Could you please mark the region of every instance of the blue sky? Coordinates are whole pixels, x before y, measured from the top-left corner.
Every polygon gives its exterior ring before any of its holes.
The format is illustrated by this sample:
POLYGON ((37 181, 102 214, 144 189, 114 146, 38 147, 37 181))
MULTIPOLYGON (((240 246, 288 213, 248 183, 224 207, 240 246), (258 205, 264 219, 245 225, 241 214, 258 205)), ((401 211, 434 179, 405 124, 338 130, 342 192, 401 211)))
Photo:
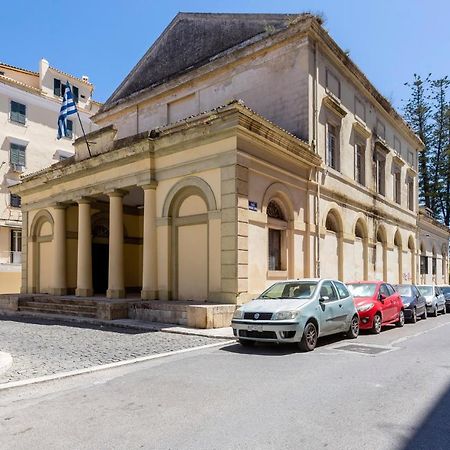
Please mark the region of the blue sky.
POLYGON ((323 13, 326 19, 325 27, 342 48, 350 51, 350 56, 380 91, 400 109, 407 92, 403 84, 416 73, 425 75, 431 72, 436 78, 450 73, 450 28, 447 21, 450 16, 450 3, 446 0, 389 0, 365 1, 357 0, 249 1, 221 0, 209 1, 97 0, 72 2, 52 0, 16 0, 2 4, 2 41, 0 45, 0 61, 37 71, 39 58, 44 57, 55 67, 78 76, 87 74, 95 85, 94 98, 104 102, 179 11, 214 12, 275 12, 288 13, 308 11, 323 13))

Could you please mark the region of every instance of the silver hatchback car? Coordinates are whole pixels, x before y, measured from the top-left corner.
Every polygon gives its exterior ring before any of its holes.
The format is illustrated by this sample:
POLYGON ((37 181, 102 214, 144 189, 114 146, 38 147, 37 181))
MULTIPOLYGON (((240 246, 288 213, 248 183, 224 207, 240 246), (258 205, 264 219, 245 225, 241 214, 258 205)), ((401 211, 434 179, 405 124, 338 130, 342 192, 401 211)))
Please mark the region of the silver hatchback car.
POLYGON ((302 351, 312 351, 316 346, 318 337, 344 332, 350 338, 356 338, 359 333, 359 317, 351 295, 344 284, 336 280, 326 279, 303 279, 278 282, 271 286, 257 298, 237 309, 232 320, 232 326, 234 334, 242 345, 252 345, 256 342, 297 343, 302 351))
POLYGON ((439 311, 446 314, 446 302, 445 297, 439 287, 434 285, 416 285, 421 295, 425 297, 426 303, 427 312, 429 316, 431 315, 437 318, 439 311))

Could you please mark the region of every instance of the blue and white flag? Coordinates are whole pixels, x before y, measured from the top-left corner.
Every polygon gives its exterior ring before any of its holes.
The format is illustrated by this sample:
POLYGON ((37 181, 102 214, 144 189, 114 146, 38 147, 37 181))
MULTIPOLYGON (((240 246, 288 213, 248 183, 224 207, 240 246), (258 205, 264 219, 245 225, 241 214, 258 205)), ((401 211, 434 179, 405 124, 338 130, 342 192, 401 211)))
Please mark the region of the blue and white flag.
POLYGON ((58 120, 58 132, 57 139, 61 139, 63 137, 70 137, 68 133, 67 122, 67 116, 77 113, 77 109, 73 97, 69 82, 67 80, 65 87, 62 103, 58 120))

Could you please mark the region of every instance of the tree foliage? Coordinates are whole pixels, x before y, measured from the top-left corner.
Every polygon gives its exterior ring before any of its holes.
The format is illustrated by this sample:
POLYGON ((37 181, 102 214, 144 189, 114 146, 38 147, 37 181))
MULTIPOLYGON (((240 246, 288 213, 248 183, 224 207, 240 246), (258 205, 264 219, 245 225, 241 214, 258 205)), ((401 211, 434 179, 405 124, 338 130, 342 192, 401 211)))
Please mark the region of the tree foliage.
POLYGON ((413 81, 404 84, 410 88, 410 95, 404 106, 404 117, 411 127, 424 143, 424 150, 418 154, 419 186, 419 199, 421 203, 432 210, 435 218, 448 226, 450 225, 450 102, 448 98, 450 87, 450 81, 447 76, 439 79, 432 79, 430 74, 424 78, 414 73, 413 81))

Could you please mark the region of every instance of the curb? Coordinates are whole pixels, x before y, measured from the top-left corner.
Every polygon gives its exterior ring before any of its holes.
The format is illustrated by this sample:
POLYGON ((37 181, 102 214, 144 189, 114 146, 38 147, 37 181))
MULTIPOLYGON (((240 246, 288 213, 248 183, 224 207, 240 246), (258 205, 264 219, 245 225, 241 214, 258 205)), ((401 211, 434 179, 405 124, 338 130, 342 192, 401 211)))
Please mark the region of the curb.
POLYGON ((0 353, 0 374, 7 371, 12 364, 13 361, 11 356, 9 353, 1 352, 0 353))
POLYGON ((209 344, 180 350, 135 358, 97 366, 94 366, 77 370, 65 372, 34 378, 19 381, 0 384, 0 391, 20 387, 61 379, 68 378, 83 374, 88 374, 105 370, 139 363, 152 360, 190 352, 223 346, 230 345, 230 343, 224 342, 209 344))

